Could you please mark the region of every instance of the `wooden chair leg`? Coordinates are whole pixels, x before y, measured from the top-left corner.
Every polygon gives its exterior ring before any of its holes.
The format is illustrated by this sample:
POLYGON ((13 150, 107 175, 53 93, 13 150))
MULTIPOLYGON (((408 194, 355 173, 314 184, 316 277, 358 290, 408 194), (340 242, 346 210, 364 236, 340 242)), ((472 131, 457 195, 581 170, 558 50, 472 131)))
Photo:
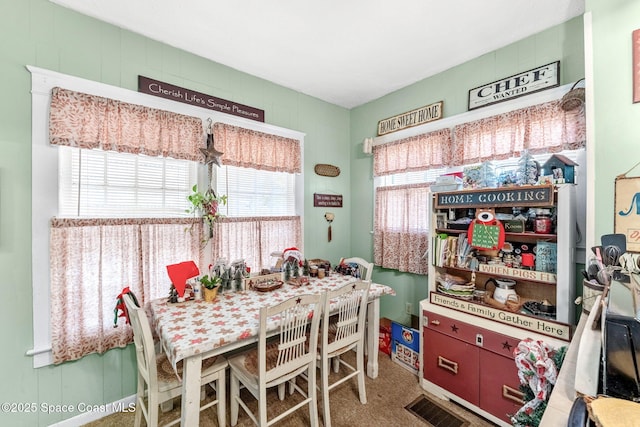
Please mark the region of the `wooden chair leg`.
POLYGON ((226 426, 226 388, 225 371, 223 370, 219 375, 216 384, 216 397, 218 401, 217 405, 218 419, 218 425, 221 427, 226 426))
POLYGON ((238 420, 239 402, 238 404, 239 392, 239 380, 233 372, 231 372, 230 381, 230 422, 232 426, 236 425, 238 420))
POLYGON ((331 427, 330 411, 329 396, 329 371, 330 365, 329 361, 324 357, 321 362, 322 365, 321 370, 321 388, 322 392, 323 412, 323 419, 324 427, 331 427))
POLYGON ((357 368, 359 372, 357 376, 358 378, 358 385, 360 402, 363 404, 367 403, 366 395, 365 382, 365 373, 364 354, 364 350, 363 345, 359 346, 356 354, 357 360, 357 368))

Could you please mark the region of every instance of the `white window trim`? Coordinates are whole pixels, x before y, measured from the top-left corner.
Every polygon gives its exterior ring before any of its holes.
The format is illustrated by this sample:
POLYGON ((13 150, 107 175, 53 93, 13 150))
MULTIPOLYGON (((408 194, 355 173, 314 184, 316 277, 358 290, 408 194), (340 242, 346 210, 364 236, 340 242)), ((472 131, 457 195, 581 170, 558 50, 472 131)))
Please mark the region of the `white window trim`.
MULTIPOLYGON (((50 325, 49 248, 49 223, 51 218, 57 216, 58 194, 58 164, 56 147, 49 145, 49 110, 52 88, 56 86, 71 90, 201 118, 203 122, 203 132, 208 124, 207 119, 245 128, 298 140, 301 146, 302 165, 304 162, 304 133, 215 111, 173 101, 106 84, 80 78, 28 65, 32 78, 32 254, 33 324, 33 349, 28 350, 25 354, 33 356, 34 368, 50 365, 53 361, 51 349, 50 325)), ((296 214, 300 216, 304 227, 304 173, 296 174, 296 214)))

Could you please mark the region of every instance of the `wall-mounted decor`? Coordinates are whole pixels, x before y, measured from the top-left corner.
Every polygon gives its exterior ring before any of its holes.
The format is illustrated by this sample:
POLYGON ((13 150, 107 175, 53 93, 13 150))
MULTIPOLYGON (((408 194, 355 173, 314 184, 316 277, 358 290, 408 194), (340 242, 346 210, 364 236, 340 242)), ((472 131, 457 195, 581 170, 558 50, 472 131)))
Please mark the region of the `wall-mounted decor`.
POLYGON ((526 95, 546 89, 559 86, 560 70, 560 61, 556 61, 530 70, 480 86, 473 89, 469 90, 469 94, 468 109, 471 110, 526 95))
POLYGON ((378 126, 378 136, 398 131, 404 129, 434 121, 442 118, 443 100, 435 103, 404 113, 385 119, 379 121, 378 126))
POLYGON ((343 207, 343 195, 324 194, 314 193, 314 207, 343 207))
POLYGON ((638 29, 633 31, 632 36, 633 56, 632 54, 633 68, 633 102, 635 103, 640 102, 640 29, 638 29))
POLYGON ((321 176, 334 177, 338 176, 341 172, 339 167, 333 165, 327 164, 316 164, 314 168, 315 173, 321 176))
POLYGON ((640 252, 640 177, 627 177, 626 175, 634 168, 639 165, 637 164, 624 174, 617 176, 615 180, 615 202, 614 225, 615 233, 624 234, 626 237, 626 250, 629 252, 640 252))
POLYGON ((219 98, 163 82, 139 75, 138 78, 138 92, 147 94, 212 110, 261 122, 265 122, 265 115, 263 110, 219 98))

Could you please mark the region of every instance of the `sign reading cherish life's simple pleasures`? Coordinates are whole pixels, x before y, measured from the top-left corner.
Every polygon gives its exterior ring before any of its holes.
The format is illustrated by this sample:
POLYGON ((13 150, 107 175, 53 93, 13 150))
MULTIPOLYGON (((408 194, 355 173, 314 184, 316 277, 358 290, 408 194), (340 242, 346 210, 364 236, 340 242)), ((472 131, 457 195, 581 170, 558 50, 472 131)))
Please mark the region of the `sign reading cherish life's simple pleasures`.
POLYGON ((212 110, 261 122, 265 122, 265 115, 263 110, 219 98, 163 82, 139 75, 138 78, 138 91, 147 94, 212 110))
POLYGON ((443 100, 402 114, 378 121, 378 135, 379 136, 394 132, 407 128, 419 125, 443 118, 442 117, 443 100))
POLYGON ((559 86, 560 66, 560 61, 556 61, 536 68, 471 89, 469 93, 468 109, 471 110, 495 103, 512 99, 553 87, 559 86))
POLYGON ((459 207, 470 208, 488 206, 499 207, 503 206, 542 207, 553 205, 553 185, 542 185, 538 186, 530 186, 510 187, 464 191, 442 192, 436 193, 436 197, 435 204, 436 208, 454 208, 459 207))

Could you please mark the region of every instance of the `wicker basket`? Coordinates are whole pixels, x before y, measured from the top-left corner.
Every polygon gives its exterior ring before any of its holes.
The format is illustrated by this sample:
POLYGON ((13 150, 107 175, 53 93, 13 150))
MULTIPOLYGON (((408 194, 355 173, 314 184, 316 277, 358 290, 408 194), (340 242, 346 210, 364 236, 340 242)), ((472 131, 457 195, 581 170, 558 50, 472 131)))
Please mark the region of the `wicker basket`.
POLYGON ((561 110, 568 111, 572 111, 583 107, 585 100, 585 88, 581 87, 576 89, 576 84, 585 79, 580 79, 573 85, 572 89, 563 96, 560 102, 561 110))
POLYGON ((336 166, 328 164, 316 164, 314 168, 315 173, 321 176, 334 177, 338 176, 340 173, 340 168, 336 166))

